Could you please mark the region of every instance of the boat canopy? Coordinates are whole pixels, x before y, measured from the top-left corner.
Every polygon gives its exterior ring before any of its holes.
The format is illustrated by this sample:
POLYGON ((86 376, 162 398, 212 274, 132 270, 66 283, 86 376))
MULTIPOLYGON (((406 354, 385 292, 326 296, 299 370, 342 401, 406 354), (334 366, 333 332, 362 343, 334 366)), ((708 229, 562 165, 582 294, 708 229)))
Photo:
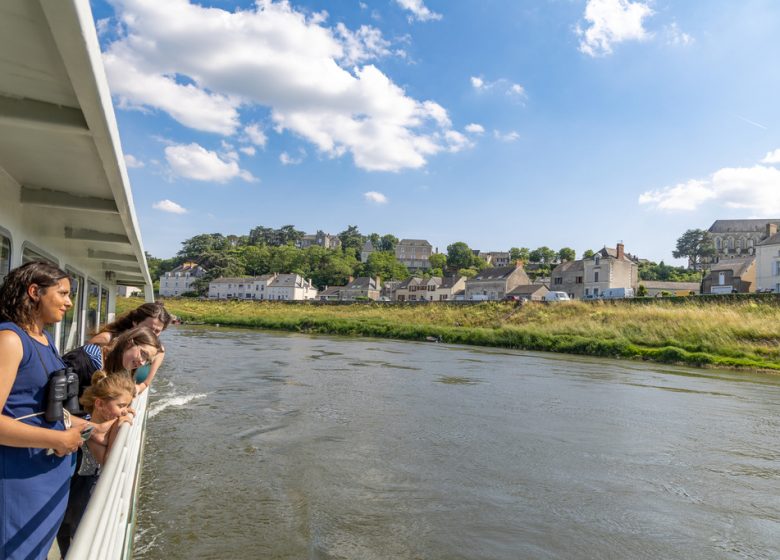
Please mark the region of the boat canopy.
POLYGON ((146 287, 147 297, 152 295, 152 286, 136 216, 111 98, 103 67, 97 36, 88 0, 3 0, 0 5, 0 171, 0 233, 12 238, 17 255, 10 258, 14 267, 21 264, 22 236, 31 249, 107 284, 146 287))

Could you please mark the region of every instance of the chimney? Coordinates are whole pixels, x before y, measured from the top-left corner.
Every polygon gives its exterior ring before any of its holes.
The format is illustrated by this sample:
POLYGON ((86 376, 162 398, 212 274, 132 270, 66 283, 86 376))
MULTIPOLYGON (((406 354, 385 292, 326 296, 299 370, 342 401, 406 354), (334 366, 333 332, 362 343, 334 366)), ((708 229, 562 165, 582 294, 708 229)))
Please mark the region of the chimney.
POLYGON ((617 246, 617 258, 618 260, 622 260, 624 256, 624 244, 622 243, 618 243, 617 246))
POLYGON ((776 223, 767 223, 766 225, 766 229, 767 237, 770 237, 776 234, 778 230, 778 227, 776 223))

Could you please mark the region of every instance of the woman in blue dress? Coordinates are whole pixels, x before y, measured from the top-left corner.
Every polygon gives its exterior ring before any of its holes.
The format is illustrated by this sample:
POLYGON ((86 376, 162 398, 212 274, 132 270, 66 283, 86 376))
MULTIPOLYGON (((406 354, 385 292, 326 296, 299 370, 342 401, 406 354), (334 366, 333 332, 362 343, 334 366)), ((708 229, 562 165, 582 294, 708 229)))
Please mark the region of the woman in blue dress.
POLYGON ((45 326, 59 322, 70 307, 70 280, 68 274, 47 262, 31 262, 11 271, 0 288, 0 438, 0 559, 34 560, 46 558, 63 516, 68 497, 70 478, 73 466, 73 453, 82 443, 81 432, 85 424, 81 420, 72 428, 65 428, 63 421, 47 422, 44 417, 49 376, 64 365, 45 326))

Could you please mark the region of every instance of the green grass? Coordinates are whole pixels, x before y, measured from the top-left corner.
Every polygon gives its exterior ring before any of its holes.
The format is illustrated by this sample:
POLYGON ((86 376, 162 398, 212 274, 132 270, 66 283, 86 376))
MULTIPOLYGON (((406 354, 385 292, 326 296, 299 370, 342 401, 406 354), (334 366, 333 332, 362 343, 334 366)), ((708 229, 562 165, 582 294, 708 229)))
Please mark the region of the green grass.
MULTIPOLYGON (((425 340, 430 336, 451 343, 545 351, 703 366, 780 371, 780 308, 775 300, 757 301, 732 300, 700 302, 694 299, 686 302, 659 301, 641 305, 575 302, 549 305, 534 303, 518 307, 510 303, 399 305, 367 304, 341 305, 312 305, 265 302, 205 301, 185 299, 166 300, 166 307, 185 321, 301 332, 389 338, 407 340, 425 340)), ((140 300, 128 299, 117 303, 117 313, 141 304, 140 300)))

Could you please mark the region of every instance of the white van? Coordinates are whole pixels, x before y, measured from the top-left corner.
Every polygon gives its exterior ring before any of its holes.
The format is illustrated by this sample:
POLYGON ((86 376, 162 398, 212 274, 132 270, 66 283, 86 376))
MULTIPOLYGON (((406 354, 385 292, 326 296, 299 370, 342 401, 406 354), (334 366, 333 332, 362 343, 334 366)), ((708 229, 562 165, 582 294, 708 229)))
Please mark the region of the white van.
POLYGON ((544 295, 544 301, 549 302, 571 301, 571 299, 566 292, 560 291, 551 291, 544 295))
POLYGON ((601 299, 617 299, 632 298, 635 296, 633 288, 624 288, 610 288, 603 290, 600 296, 601 299))

